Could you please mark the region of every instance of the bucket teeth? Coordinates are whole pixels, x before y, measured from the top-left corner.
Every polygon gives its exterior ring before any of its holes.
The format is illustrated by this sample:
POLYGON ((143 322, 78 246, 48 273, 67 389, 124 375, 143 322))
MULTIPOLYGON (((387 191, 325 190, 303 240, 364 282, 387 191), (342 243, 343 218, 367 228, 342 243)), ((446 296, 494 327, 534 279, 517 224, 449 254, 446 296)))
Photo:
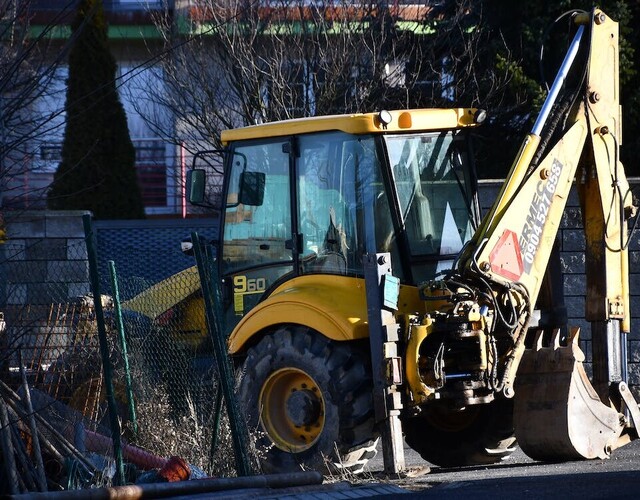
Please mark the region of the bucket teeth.
POLYGON ((578 327, 572 327, 570 330, 569 340, 569 344, 578 345, 579 345, 580 328, 578 327))
POLYGON ((558 327, 553 331, 551 344, 552 345, 554 349, 558 349, 560 347, 561 341, 561 331, 558 327))
POLYGON ((538 351, 543 348, 543 337, 544 331, 540 329, 536 330, 534 338, 534 348, 537 352, 538 351))
POLYGON ((516 437, 523 451, 533 459, 550 461, 585 458, 604 458, 608 457, 623 429, 623 416, 610 406, 603 403, 592 386, 584 370, 583 363, 585 356, 579 346, 579 328, 571 330, 566 347, 561 344, 560 330, 554 331, 549 347, 543 347, 541 334, 537 331, 534 340, 534 347, 524 352, 515 381, 515 403, 514 416, 516 437))

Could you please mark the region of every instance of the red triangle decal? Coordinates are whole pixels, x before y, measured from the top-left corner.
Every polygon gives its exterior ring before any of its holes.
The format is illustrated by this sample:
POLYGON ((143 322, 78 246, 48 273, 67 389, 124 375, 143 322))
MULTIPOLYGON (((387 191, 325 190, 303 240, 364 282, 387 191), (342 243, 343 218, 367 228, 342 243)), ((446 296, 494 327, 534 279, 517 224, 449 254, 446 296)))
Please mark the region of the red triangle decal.
POLYGON ((489 257, 491 269, 494 273, 510 280, 517 281, 521 276, 524 270, 521 252, 516 233, 510 230, 505 230, 491 252, 489 257))

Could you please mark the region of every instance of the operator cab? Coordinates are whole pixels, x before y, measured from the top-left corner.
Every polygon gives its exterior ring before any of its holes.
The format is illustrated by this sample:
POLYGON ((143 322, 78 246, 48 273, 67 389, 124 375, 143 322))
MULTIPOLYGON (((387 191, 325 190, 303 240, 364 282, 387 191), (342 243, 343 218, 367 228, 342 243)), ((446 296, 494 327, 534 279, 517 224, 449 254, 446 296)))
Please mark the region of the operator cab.
MULTIPOLYGON (((315 274, 363 278, 363 258, 366 253, 390 252, 393 272, 406 285, 416 285, 448 270, 465 242, 472 236, 479 220, 476 192, 476 179, 470 152, 469 127, 474 125, 475 110, 415 110, 389 113, 390 121, 386 123, 376 114, 313 118, 273 123, 223 132, 222 138, 226 145, 224 166, 225 178, 221 224, 220 272, 233 293, 233 314, 239 317, 255 306, 273 286, 294 277, 315 274)), ((191 200, 202 201, 203 189, 196 189, 193 181, 188 190, 191 200)))

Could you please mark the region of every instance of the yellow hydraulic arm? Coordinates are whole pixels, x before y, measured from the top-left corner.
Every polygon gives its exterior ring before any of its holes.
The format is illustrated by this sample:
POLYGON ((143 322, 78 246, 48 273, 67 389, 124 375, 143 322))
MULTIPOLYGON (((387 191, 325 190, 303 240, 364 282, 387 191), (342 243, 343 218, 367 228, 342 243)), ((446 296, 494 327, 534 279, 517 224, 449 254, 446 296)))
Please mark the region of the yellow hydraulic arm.
MULTIPOLYGON (((471 292, 478 300, 481 323, 488 339, 487 348, 491 389, 505 397, 515 397, 516 435, 525 452, 534 458, 603 457, 619 444, 619 437, 629 422, 624 417, 626 407, 634 424, 638 426, 638 408, 626 386, 625 338, 630 328, 627 241, 627 221, 635 211, 623 167, 619 160, 621 129, 618 82, 618 25, 599 10, 574 16, 575 36, 532 132, 525 139, 497 200, 457 262, 455 280, 448 288, 471 292), (547 347, 539 336, 525 354, 525 340, 571 186, 576 181, 585 228, 587 283, 586 318, 592 324, 594 391, 582 368, 583 355, 578 346, 578 331, 573 331, 563 346, 558 331, 547 347), (552 140, 551 150, 544 151, 544 144, 552 140), (500 350, 496 345, 510 346, 500 350), (578 89, 571 93, 571 84, 578 89)), ((473 308, 454 307, 453 311, 478 311, 473 308)))

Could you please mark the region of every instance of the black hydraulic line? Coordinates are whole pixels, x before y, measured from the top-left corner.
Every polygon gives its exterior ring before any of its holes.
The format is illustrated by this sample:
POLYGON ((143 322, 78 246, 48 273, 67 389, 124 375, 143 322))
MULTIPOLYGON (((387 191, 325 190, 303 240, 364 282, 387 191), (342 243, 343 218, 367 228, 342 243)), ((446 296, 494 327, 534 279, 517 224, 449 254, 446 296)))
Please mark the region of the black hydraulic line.
MULTIPOLYGON (((606 240, 608 236, 606 229, 607 225, 605 225, 605 245, 608 250, 614 252, 620 252, 627 249, 631 241, 632 236, 636 229, 637 228, 639 216, 636 216, 630 231, 628 231, 626 243, 625 240, 625 235, 622 229, 625 219, 625 201, 630 193, 632 193, 630 188, 624 195, 622 192, 618 175, 619 157, 619 147, 617 139, 615 135, 609 131, 607 131, 614 141, 614 175, 612 181, 612 188, 618 195, 619 200, 618 209, 618 213, 621 231, 620 232, 619 241, 620 245, 619 248, 611 248, 606 240)), ((613 212, 613 206, 609 209, 613 212)), ((606 142, 605 143, 605 147, 607 147, 606 142)))
MULTIPOLYGON (((537 167, 542 157, 547 150, 548 144, 552 139, 557 128, 561 121, 567 122, 568 112, 573 108, 584 86, 586 80, 588 68, 588 64, 583 64, 582 73, 573 91, 566 91, 565 95, 562 100, 554 105, 555 112, 551 121, 544 129, 544 133, 540 133, 541 138, 537 150, 532 159, 524 179, 527 180, 537 167)), ((559 21, 563 17, 568 14, 576 14, 583 11, 577 10, 575 11, 570 11, 561 15, 554 23, 559 21)), ((589 61, 589 51, 585 57, 585 61, 589 61)), ((578 46, 578 52, 581 46, 578 46)))
POLYGON ((575 92, 571 95, 565 96, 560 103, 557 104, 556 111, 548 125, 543 136, 541 137, 539 145, 535 153, 527 170, 526 179, 534 172, 547 149, 549 143, 553 137, 556 130, 561 121, 564 119, 566 114, 569 110, 571 105, 574 103, 577 92, 575 92))
POLYGON ((588 12, 581 9, 573 9, 563 13, 554 20, 545 30, 543 34, 541 43, 540 48, 538 65, 539 65, 540 76, 542 84, 544 85, 547 91, 549 91, 549 86, 546 80, 543 64, 544 56, 544 46, 545 42, 548 38, 552 30, 564 17, 569 16, 573 16, 581 13, 584 14, 588 12))

